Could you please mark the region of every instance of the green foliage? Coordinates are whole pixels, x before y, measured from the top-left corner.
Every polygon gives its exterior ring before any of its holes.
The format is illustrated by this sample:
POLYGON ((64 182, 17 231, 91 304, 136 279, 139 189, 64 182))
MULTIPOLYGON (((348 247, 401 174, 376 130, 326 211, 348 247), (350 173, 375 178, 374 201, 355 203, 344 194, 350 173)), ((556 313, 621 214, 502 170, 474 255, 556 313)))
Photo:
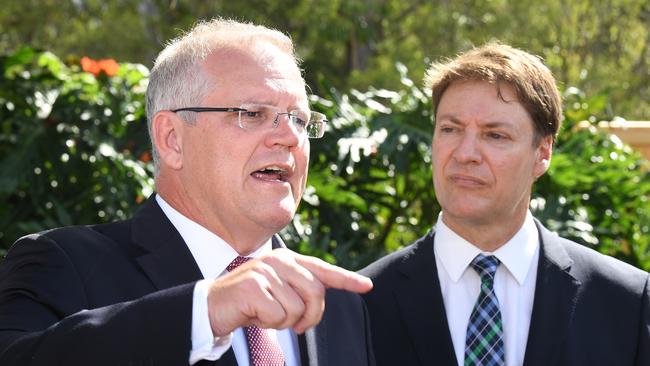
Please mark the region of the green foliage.
POLYGON ((312 141, 312 156, 307 191, 300 211, 292 228, 286 232, 288 242, 299 242, 298 250, 317 255, 330 255, 329 259, 350 268, 357 268, 368 263, 387 251, 391 251, 408 244, 426 232, 434 221, 439 210, 432 188, 430 168, 430 141, 432 129, 429 98, 406 77, 406 68, 400 65, 404 89, 397 92, 383 89, 364 92, 353 90, 348 94, 332 94, 329 99, 313 98, 312 104, 332 118, 332 127, 324 139, 312 141))
MULTIPOLYGON (((288 242, 300 242, 300 250, 321 256, 331 252, 329 259, 351 268, 358 268, 374 258, 408 244, 428 230, 435 221, 440 208, 434 196, 430 170, 431 108, 429 98, 407 78, 405 66, 397 64, 403 87, 398 91, 371 89, 364 93, 352 90, 349 95, 332 95, 332 101, 315 98, 315 104, 328 114, 336 116, 333 121, 334 129, 313 148, 309 189, 300 215, 288 233, 288 242)), ((613 117, 606 114, 607 95, 588 98, 577 88, 568 88, 565 94, 566 105, 564 127, 557 142, 550 171, 536 183, 531 208, 533 212, 545 225, 563 236, 648 270, 650 265, 650 163, 621 142, 616 136, 597 131, 591 123, 613 117)))
MULTIPOLYGON (((400 89, 399 75, 393 71, 395 62, 402 62, 409 68, 409 77, 419 84, 425 69, 431 61, 450 56, 495 38, 542 56, 562 84, 579 87, 590 95, 607 94, 608 109, 629 119, 647 119, 650 114, 650 3, 646 0, 619 0, 597 1, 589 0, 447 1, 359 0, 252 0, 239 1, 217 0, 208 1, 198 0, 171 1, 167 0, 4 0, 0 12, 0 52, 26 45, 51 50, 60 55, 87 55, 97 58, 111 57, 150 66, 162 43, 191 26, 196 20, 224 16, 272 26, 290 34, 304 63, 307 81, 313 86, 323 79, 340 90, 377 88, 400 89)), ((328 89, 314 89, 318 95, 327 95, 328 89)))
POLYGON ((550 170, 535 186, 536 190, 532 202, 533 212, 553 231, 607 254, 612 255, 640 268, 650 269, 650 163, 615 136, 599 132, 591 123, 610 118, 604 111, 606 95, 586 98, 582 92, 574 88, 569 88, 564 97, 566 102, 564 127, 555 149, 550 170))
POLYGON ((51 53, 25 48, 0 58, 0 199, 4 204, 0 206, 0 248, 6 249, 10 243, 23 234, 63 225, 104 222, 127 217, 137 203, 152 192, 151 168, 135 158, 144 153, 148 148, 144 110, 144 93, 148 71, 140 66, 123 64, 117 75, 110 78, 104 74, 96 76, 79 70, 77 65, 67 66, 51 53))
MULTIPOLYGON (((153 186, 143 102, 148 71, 142 66, 122 63, 116 76, 93 75, 80 70, 76 62, 66 65, 51 53, 26 48, 0 58, 0 197, 5 204, 0 207, 0 255, 20 235, 63 225, 103 222, 129 217, 139 202, 152 192, 153 186)), ((429 96, 409 78, 407 67, 398 63, 399 90, 369 88, 365 93, 354 89, 342 94, 323 84, 319 89, 332 91, 326 96, 312 96, 312 106, 330 116, 331 128, 323 139, 312 140, 310 171, 303 202, 293 222, 282 233, 289 245, 304 253, 313 254, 349 268, 359 268, 385 253, 407 245, 430 229, 440 210, 433 191, 430 165, 432 122, 429 96)), ((598 132, 590 123, 607 118, 607 94, 587 98, 579 89, 567 88, 566 121, 555 150, 550 170, 536 185, 531 206, 535 215, 559 234, 620 258, 640 268, 650 269, 650 164, 615 137, 598 132)))

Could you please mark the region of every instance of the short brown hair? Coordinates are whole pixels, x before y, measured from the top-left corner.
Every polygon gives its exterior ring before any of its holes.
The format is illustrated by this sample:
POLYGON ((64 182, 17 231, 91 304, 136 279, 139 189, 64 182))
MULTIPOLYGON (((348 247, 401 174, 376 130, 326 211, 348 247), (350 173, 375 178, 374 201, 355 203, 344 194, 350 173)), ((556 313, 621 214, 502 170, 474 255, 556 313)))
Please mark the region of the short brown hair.
POLYGON ((497 42, 491 42, 482 46, 468 51, 447 62, 432 63, 425 76, 425 87, 432 91, 432 98, 434 113, 438 107, 443 94, 452 83, 462 81, 484 81, 495 84, 498 91, 500 83, 505 83, 512 86, 515 90, 520 103, 524 106, 534 122, 534 144, 538 144, 542 137, 552 136, 554 141, 560 127, 562 116, 562 102, 552 73, 543 63, 540 58, 519 49, 497 42))

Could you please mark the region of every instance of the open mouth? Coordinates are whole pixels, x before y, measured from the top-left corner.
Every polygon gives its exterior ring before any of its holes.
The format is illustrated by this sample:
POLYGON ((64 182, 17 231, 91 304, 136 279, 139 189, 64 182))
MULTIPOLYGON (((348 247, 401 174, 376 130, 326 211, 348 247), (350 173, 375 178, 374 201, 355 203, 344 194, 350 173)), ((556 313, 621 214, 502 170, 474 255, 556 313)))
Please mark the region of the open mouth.
POLYGON ((255 178, 267 181, 287 182, 288 178, 288 173, 286 169, 276 166, 269 166, 262 169, 256 171, 251 174, 255 178))

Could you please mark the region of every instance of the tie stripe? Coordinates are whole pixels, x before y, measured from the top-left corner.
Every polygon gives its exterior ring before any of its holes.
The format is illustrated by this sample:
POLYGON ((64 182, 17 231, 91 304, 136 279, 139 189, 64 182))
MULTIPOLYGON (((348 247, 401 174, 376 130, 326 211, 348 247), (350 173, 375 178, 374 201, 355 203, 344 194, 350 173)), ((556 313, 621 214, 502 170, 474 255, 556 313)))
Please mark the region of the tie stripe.
MULTIPOLYGON (((251 366, 284 366, 285 362, 282 350, 277 340, 269 330, 259 328, 256 326, 252 325, 244 328, 245 333, 249 349, 250 361, 251 366)), ((232 271, 239 266, 251 259, 248 257, 237 256, 226 268, 228 272, 232 271)))
POLYGON ((481 288, 477 301, 471 314, 467 329, 464 366, 505 366, 505 351, 503 341, 503 327, 501 314, 498 301, 493 287, 495 274, 500 262, 495 256, 487 256, 480 254, 471 263, 472 268, 478 273, 481 279, 481 288))

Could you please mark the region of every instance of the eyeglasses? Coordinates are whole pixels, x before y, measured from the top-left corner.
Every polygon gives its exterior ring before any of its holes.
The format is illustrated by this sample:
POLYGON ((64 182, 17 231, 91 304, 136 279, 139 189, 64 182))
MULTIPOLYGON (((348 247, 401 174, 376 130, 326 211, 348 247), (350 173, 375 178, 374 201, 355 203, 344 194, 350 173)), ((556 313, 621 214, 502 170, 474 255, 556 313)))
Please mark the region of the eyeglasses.
POLYGON ((187 107, 170 110, 174 113, 184 111, 195 112, 199 113, 204 112, 234 112, 238 113, 238 126, 243 129, 254 130, 261 129, 267 126, 277 127, 280 122, 280 116, 287 116, 290 123, 296 127, 297 131, 301 134, 305 134, 310 138, 319 138, 324 135, 326 118, 322 113, 316 112, 308 112, 298 109, 287 112, 282 112, 278 107, 269 105, 257 104, 243 104, 239 108, 231 107, 187 107))

